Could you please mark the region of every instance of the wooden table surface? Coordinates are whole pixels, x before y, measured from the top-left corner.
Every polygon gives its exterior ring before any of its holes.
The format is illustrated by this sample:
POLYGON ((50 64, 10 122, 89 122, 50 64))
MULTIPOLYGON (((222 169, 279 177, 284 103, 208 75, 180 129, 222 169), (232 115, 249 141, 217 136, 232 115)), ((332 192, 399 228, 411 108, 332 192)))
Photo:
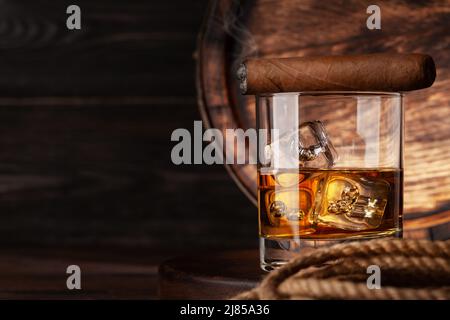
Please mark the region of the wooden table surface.
POLYGON ((154 252, 146 248, 89 247, 46 248, 6 248, 0 249, 0 299, 157 299, 157 272, 158 264, 167 257, 162 253, 154 252), (81 290, 68 290, 66 286, 67 277, 66 270, 69 265, 78 265, 81 270, 81 290))
POLYGON ((173 253, 157 252, 148 248, 104 247, 85 247, 37 248, 0 248, 0 299, 56 299, 60 300, 75 299, 137 299, 141 300, 154 299, 224 299, 255 286, 264 273, 259 268, 257 250, 229 251, 218 253, 207 252, 194 254, 173 253), (69 265, 78 265, 81 270, 81 290, 67 290, 66 282, 68 275, 66 271, 69 265), (158 289, 158 269, 161 264, 160 285, 158 289), (161 297, 157 294, 161 289, 161 297))
POLYGON ((228 250, 230 251, 208 252, 198 253, 190 256, 186 255, 168 260, 161 264, 159 270, 159 298, 164 299, 228 299, 242 292, 254 288, 261 280, 266 273, 261 270, 259 266, 259 250, 228 250))

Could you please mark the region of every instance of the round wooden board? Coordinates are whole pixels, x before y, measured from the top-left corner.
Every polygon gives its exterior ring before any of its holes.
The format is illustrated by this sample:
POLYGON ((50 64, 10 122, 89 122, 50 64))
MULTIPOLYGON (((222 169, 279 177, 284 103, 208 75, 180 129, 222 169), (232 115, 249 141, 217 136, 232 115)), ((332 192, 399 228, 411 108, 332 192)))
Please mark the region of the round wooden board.
MULTIPOLYGON (((431 88, 405 94, 405 111, 405 233, 406 237, 441 239, 450 239, 450 37, 450 0, 410 1, 402 0, 378 1, 377 5, 381 8, 381 30, 367 30, 366 23, 368 2, 354 0, 342 1, 282 0, 275 1, 261 0, 238 1, 234 0, 211 0, 209 11, 199 38, 198 51, 197 86, 201 113, 206 126, 222 129, 255 127, 255 97, 240 95, 235 77, 237 66, 246 57, 277 57, 352 54, 383 52, 420 52, 432 55, 437 65, 437 80, 431 88)), ((228 165, 227 169, 243 192, 256 204, 256 165, 228 165)))
POLYGON ((160 265, 159 272, 159 297, 162 299, 227 299, 247 290, 254 288, 259 282, 265 273, 259 268, 259 252, 256 250, 244 250, 240 251, 231 251, 219 253, 208 253, 176 258, 167 261, 160 265))

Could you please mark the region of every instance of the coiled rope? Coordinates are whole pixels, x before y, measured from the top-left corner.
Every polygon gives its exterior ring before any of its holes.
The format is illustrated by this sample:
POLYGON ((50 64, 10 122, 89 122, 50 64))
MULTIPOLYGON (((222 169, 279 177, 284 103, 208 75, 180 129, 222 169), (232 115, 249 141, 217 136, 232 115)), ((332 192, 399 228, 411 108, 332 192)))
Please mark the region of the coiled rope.
POLYGON ((240 294, 232 299, 249 299, 254 300, 263 299, 390 299, 450 299, 450 241, 384 239, 340 244, 326 248, 320 248, 298 256, 281 268, 268 274, 257 288, 240 294), (371 265, 380 266, 381 289, 369 289, 367 282, 369 275, 367 269, 371 265))

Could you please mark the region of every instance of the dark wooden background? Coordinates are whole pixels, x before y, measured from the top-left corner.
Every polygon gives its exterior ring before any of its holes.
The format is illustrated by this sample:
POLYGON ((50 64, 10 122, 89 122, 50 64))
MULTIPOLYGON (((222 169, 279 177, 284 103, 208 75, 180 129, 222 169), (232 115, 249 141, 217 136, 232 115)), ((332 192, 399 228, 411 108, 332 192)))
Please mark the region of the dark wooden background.
POLYGON ((72 264, 86 265, 92 282, 86 282, 84 292, 74 297, 101 297, 105 298, 154 297, 154 279, 158 262, 173 255, 206 250, 256 246, 257 232, 256 209, 234 184, 222 166, 175 166, 170 162, 171 132, 178 127, 192 129, 194 120, 199 120, 194 79, 196 39, 207 4, 206 0, 111 1, 107 0, 53 1, 49 0, 5 0, 0 2, 0 298, 47 297, 65 297, 65 266, 72 264), (66 7, 74 2, 82 8, 82 31, 69 31, 66 27, 66 7), (133 274, 144 275, 146 280, 132 278, 133 274))

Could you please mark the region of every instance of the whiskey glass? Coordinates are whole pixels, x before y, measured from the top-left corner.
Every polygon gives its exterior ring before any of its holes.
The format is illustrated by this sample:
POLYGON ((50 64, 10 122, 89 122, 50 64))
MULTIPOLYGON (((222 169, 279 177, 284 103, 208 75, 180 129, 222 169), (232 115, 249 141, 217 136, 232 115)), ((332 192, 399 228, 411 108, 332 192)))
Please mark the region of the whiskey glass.
POLYGON ((270 271, 284 264, 302 250, 348 241, 362 241, 373 238, 402 237, 403 177, 403 114, 402 95, 398 93, 374 92, 296 92, 267 94, 257 96, 257 126, 260 131, 258 149, 258 205, 261 269, 270 271))

